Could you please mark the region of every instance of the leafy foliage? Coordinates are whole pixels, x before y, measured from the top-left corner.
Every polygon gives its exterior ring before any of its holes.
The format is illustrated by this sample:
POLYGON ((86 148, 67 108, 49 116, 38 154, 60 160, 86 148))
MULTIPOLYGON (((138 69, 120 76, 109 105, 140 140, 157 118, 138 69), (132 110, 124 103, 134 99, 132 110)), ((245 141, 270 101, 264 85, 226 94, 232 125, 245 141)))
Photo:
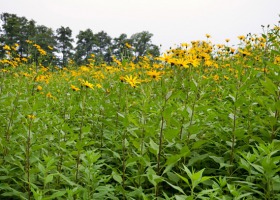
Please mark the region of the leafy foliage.
MULTIPOLYGON (((0 62, 0 157, 0 199, 7 199, 190 199, 280 199, 279 163, 280 141, 279 135, 280 125, 280 90, 279 69, 280 64, 279 33, 280 29, 277 25, 262 36, 252 35, 240 37, 240 43, 237 49, 224 45, 214 45, 209 41, 194 41, 189 44, 183 44, 159 57, 150 55, 135 57, 133 51, 136 47, 128 45, 130 40, 124 34, 114 42, 123 45, 124 52, 119 52, 117 57, 113 57, 110 64, 100 64, 90 50, 105 51, 107 43, 88 43, 97 37, 90 29, 79 34, 78 42, 81 46, 90 45, 88 52, 80 51, 80 58, 89 60, 81 66, 75 66, 70 63, 66 68, 57 68, 45 60, 49 55, 47 43, 40 45, 31 40, 26 43, 37 52, 37 61, 31 58, 21 59, 16 44, 4 45, 5 56, 0 62), (87 41, 89 35, 93 39, 87 41)), ((101 41, 109 40, 109 36, 104 33, 98 33, 101 41)), ((50 35, 50 31, 42 26, 40 30, 46 30, 50 35)))

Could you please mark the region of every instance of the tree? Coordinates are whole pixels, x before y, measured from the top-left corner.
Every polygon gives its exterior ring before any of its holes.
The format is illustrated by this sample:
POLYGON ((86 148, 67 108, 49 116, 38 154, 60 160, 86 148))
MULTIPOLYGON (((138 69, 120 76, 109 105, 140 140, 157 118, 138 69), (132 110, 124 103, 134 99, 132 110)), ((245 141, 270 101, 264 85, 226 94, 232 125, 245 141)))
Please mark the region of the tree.
POLYGON ((74 57, 75 62, 78 64, 82 64, 86 62, 86 60, 91 56, 89 55, 93 53, 93 49, 95 44, 94 39, 94 35, 91 29, 87 29, 84 31, 80 31, 78 35, 77 34, 77 39, 78 39, 76 44, 77 44, 75 49, 76 51, 74 57))
POLYGON ((142 32, 133 34, 131 37, 133 48, 134 46, 134 53, 136 57, 136 60, 140 59, 138 58, 146 55, 149 53, 153 53, 155 57, 159 55, 159 50, 157 53, 158 46, 156 49, 156 45, 152 44, 151 37, 152 39, 153 34, 148 32, 149 31, 144 31, 142 32))
POLYGON ((61 66, 65 66, 69 63, 67 62, 72 55, 73 46, 72 44, 73 40, 72 35, 72 30, 68 27, 64 28, 66 27, 61 26, 60 28, 56 30, 57 36, 56 34, 57 48, 60 53, 62 53, 62 62, 59 63, 63 65, 61 66))
POLYGON ((118 37, 113 39, 113 41, 112 50, 115 57, 120 60, 123 60, 124 57, 132 57, 132 50, 126 46, 126 44, 130 44, 132 43, 130 39, 126 36, 128 35, 123 33, 118 37))
POLYGON ((109 62, 111 61, 112 52, 111 51, 111 41, 112 39, 106 32, 102 31, 95 34, 94 33, 94 38, 93 42, 94 42, 93 48, 93 52, 96 56, 96 58, 98 61, 102 61, 109 62))
MULTIPOLYGON (((58 44, 56 42, 54 33, 52 29, 42 25, 38 25, 40 26, 36 26, 35 35, 35 36, 30 39, 33 41, 34 41, 34 43, 40 46, 47 54, 48 55, 44 56, 42 60, 40 60, 43 65, 45 65, 56 64, 56 60, 55 53, 57 53, 57 51, 54 47, 58 44)), ((32 57, 31 55, 32 60, 38 64, 38 59, 40 56, 40 55, 37 50, 33 48, 33 51, 31 51, 32 57)))
POLYGON ((26 42, 26 40, 35 35, 35 26, 36 22, 33 20, 28 20, 24 17, 19 17, 15 14, 3 13, 2 15, 1 13, 2 27, 1 39, 0 43, 8 45, 12 45, 16 43, 19 45, 18 50, 19 53, 21 57, 26 56, 28 53, 28 46, 26 42))

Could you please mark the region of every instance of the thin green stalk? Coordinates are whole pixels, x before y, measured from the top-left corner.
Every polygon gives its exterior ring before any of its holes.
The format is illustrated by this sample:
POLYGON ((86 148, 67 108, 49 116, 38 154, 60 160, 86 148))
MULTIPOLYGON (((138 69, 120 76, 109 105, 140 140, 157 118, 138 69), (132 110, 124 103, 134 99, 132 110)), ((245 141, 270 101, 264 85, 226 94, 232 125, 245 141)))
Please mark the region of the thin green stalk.
POLYGON ((234 106, 233 115, 233 123, 232 128, 231 143, 232 141, 231 147, 230 160, 230 164, 231 166, 234 160, 235 143, 236 141, 235 133, 236 127, 237 111, 237 107, 235 103, 238 99, 238 95, 241 84, 241 81, 242 79, 240 75, 240 79, 237 83, 237 90, 235 96, 234 106))
MULTIPOLYGON (((79 129, 79 134, 78 143, 79 141, 81 145, 82 139, 82 135, 83 137, 82 133, 83 135, 82 129, 84 125, 85 108, 85 101, 87 97, 87 92, 88 88, 86 88, 85 95, 83 95, 81 110, 82 109, 81 117, 81 121, 79 129)), ((77 155, 76 170, 76 182, 78 182, 79 174, 80 157, 81 151, 79 146, 77 155)))
POLYGON ((100 113, 99 113, 102 117, 101 126, 101 128, 100 132, 101 130, 100 141, 100 151, 102 155, 103 141, 104 127, 103 118, 104 120, 104 113, 103 115, 104 109, 102 113, 102 111, 101 107, 100 109, 100 113))
POLYGON ((28 128, 28 134, 26 144, 26 167, 25 171, 26 170, 27 180, 27 184, 28 200, 32 199, 31 198, 31 192, 30 175, 30 155, 31 139, 31 132, 32 120, 34 119, 30 118, 29 120, 30 120, 28 128))
MULTIPOLYGON (((144 128, 146 123, 145 118, 145 116, 143 110, 142 111, 142 118, 143 122, 142 127, 141 136, 140 153, 141 157, 143 157, 144 146, 145 132, 145 128, 144 128)), ((143 172, 143 167, 141 163, 140 163, 138 168, 139 176, 138 185, 141 186, 141 178, 142 178, 141 176, 143 172)))
POLYGON ((4 155, 5 157, 8 153, 8 149, 7 147, 9 143, 10 139, 10 129, 12 125, 13 121, 13 119, 15 112, 17 108, 17 104, 19 96, 18 92, 16 96, 16 97, 13 103, 13 108, 10 115, 9 120, 9 122, 5 132, 5 137, 7 145, 4 148, 3 156, 4 155))
POLYGON ((233 123, 232 132, 232 136, 231 140, 232 142, 231 147, 230 162, 230 166, 233 162, 234 158, 234 153, 235 139, 236 139, 235 136, 236 125, 237 109, 235 105, 233 115, 233 123))
POLYGON ((124 131, 122 141, 122 187, 125 188, 125 179, 126 163, 126 149, 125 145, 126 135, 126 131, 124 131))
MULTIPOLYGON (((126 164, 126 155, 127 151, 126 146, 126 130, 123 131, 122 140, 122 179, 123 195, 123 199, 126 199, 125 194, 125 180, 126 164)), ((127 91, 126 89, 124 95, 125 103, 125 107, 123 109, 125 110, 125 114, 127 115, 129 111, 128 108, 128 104, 127 91)))
MULTIPOLYGON (((191 127, 193 122, 194 115, 196 102, 197 99, 195 99, 192 105, 191 115, 190 119, 190 123, 189 127, 191 127)), ((189 130, 188 132, 187 141, 189 141, 191 134, 189 130)))
MULTIPOLYGON (((159 142, 159 146, 157 160, 157 175, 160 176, 160 172, 161 168, 160 164, 161 156, 162 147, 163 139, 163 135, 164 119, 163 113, 165 110, 166 104, 168 99, 165 96, 164 100, 164 104, 162 108, 161 115, 161 123, 160 127, 159 142)), ((157 184, 156 188, 156 192, 155 194, 156 198, 157 198, 160 192, 159 188, 159 184, 157 184)))

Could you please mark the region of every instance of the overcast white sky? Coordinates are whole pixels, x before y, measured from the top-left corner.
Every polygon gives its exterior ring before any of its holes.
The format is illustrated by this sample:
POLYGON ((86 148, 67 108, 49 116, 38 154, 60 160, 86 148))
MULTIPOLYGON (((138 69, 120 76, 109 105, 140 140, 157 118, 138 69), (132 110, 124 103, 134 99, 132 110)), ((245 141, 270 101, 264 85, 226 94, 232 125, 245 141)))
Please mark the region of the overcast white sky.
POLYGON ((80 31, 89 28, 95 33, 103 30, 108 33, 111 37, 116 37, 125 32, 129 37, 134 33, 144 31, 148 31, 154 34, 152 39, 154 43, 158 45, 162 44, 162 50, 166 50, 171 46, 193 40, 204 40, 206 32, 211 35, 213 43, 223 43, 226 38, 231 39, 231 44, 237 44, 237 36, 249 33, 262 33, 261 25, 276 25, 280 19, 280 0, 0 0, 0 13, 7 12, 35 20, 38 25, 44 25, 55 30, 62 26, 72 28, 74 38, 80 31))

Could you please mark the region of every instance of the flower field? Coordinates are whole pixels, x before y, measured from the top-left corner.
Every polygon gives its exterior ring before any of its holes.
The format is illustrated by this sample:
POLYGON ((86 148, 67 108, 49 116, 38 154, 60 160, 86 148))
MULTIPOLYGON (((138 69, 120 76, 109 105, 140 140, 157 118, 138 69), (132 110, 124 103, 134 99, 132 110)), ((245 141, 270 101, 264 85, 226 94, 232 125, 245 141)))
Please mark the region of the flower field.
MULTIPOLYGON (((279 26, 274 26, 261 35, 239 36, 239 44, 234 47, 228 46, 228 40, 223 44, 212 44, 208 34, 205 41, 194 41, 182 44, 167 51, 159 57, 146 56, 135 62, 134 58, 123 53, 123 60, 114 59, 111 63, 96 62, 93 54, 86 65, 79 66, 71 62, 67 67, 45 66, 41 63, 30 63, 27 58, 20 57, 16 52, 17 45, 5 46, 6 58, 0 61, 0 199, 34 199, 38 200, 57 199, 163 199, 280 199, 280 43, 279 26)), ((32 41, 26 42, 38 50, 39 60, 46 56, 44 49, 32 41)))

